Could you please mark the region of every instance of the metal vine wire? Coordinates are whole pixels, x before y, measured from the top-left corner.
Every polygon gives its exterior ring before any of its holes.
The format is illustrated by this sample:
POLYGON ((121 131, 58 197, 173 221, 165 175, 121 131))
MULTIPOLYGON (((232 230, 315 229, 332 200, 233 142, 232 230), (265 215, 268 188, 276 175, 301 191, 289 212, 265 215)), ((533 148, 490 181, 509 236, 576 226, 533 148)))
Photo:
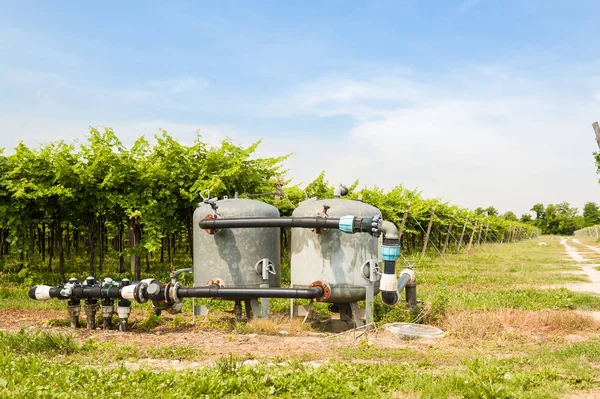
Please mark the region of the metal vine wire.
POLYGON ((446 232, 450 234, 450 235, 458 246, 458 240, 451 231, 446 225, 442 224, 442 225, 446 231, 446 232))
POLYGON ((428 241, 434 248, 438 254, 439 254, 446 264, 448 264, 447 260, 445 258, 438 249, 432 241, 427 236, 427 234, 420 224, 418 220, 415 218, 413 214, 409 212, 414 221, 415 221, 421 230, 425 235, 427 237, 428 241))
MULTIPOLYGON (((481 249, 481 245, 476 243, 473 246, 477 248, 481 253, 486 253, 481 249)), ((475 229, 477 227, 469 221, 467 221, 467 224, 475 229)), ((474 230, 473 234, 477 233, 474 230)))

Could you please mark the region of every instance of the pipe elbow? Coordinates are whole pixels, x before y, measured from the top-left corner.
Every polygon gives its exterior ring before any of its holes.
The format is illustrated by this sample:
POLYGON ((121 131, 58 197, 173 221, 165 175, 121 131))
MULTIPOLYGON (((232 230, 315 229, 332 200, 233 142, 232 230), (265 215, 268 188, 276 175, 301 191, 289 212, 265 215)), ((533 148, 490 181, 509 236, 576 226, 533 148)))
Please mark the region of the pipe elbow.
POLYGON ((381 226, 381 230, 383 234, 384 239, 393 240, 399 240, 399 234, 398 229, 395 224, 389 221, 385 220, 384 219, 381 226))
POLYGON ((382 291, 381 294, 382 301, 386 306, 393 307, 398 302, 399 298, 398 292, 396 291, 382 291))
POLYGON ((401 277, 403 275, 407 275, 409 279, 408 283, 406 284, 415 284, 416 282, 416 273, 413 271, 415 270, 409 269, 408 268, 401 271, 403 272, 400 273, 401 277))

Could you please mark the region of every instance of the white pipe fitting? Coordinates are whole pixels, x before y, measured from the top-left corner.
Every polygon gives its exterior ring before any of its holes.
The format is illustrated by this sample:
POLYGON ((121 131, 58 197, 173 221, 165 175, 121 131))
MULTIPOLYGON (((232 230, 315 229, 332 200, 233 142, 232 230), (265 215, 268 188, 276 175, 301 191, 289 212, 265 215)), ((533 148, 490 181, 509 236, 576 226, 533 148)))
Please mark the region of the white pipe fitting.
POLYGON ((50 291, 52 287, 50 286, 43 285, 41 286, 37 286, 35 290, 35 296, 36 300, 46 300, 51 299, 50 292, 50 291))
POLYGON ((127 319, 129 316, 131 312, 131 308, 129 307, 119 306, 117 309, 117 311, 119 319, 127 319))
POLYGON ((398 280, 395 274, 386 274, 384 273, 381 277, 380 281, 380 285, 379 287, 380 291, 393 292, 395 292, 397 289, 398 280))
POLYGON ((124 299, 131 301, 135 301, 134 290, 135 292, 136 285, 130 285, 123 287, 121 290, 121 297, 124 299))
POLYGON ((415 284, 416 282, 416 273, 411 269, 405 269, 399 274, 407 274, 410 278, 410 282, 409 280, 408 284, 415 284))

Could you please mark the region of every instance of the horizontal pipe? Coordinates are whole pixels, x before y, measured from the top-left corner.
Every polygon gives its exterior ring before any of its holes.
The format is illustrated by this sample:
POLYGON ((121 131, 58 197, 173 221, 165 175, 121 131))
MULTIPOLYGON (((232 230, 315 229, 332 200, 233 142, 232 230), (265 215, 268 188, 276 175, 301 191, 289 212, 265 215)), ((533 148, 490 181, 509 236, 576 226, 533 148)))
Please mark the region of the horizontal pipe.
POLYGON ((177 291, 177 297, 182 298, 188 298, 192 297, 201 298, 218 298, 236 300, 259 298, 297 298, 310 299, 319 298, 324 295, 324 289, 320 286, 309 288, 223 288, 217 286, 207 286, 209 287, 179 288, 177 291))
POLYGON ((121 298, 120 294, 121 288, 114 286, 109 288, 93 287, 74 287, 73 290, 72 296, 82 298, 106 298, 119 299, 121 298))
MULTIPOLYGON (((321 298, 324 294, 324 289, 320 286, 309 288, 228 288, 223 288, 216 286, 187 288, 182 287, 178 288, 176 296, 180 298, 195 297, 233 299, 272 298, 302 298, 306 299, 321 298)), ((43 299, 55 298, 62 299, 76 298, 85 299, 102 299, 106 298, 115 299, 123 299, 122 288, 118 287, 103 288, 99 287, 73 287, 70 297, 67 297, 60 294, 62 287, 55 287, 39 286, 44 288, 44 292, 47 297, 43 299)), ((164 299, 164 287, 154 295, 148 295, 147 291, 142 295, 147 299, 164 299)), ((30 298, 35 299, 42 299, 36 296, 36 290, 40 291, 37 286, 31 289, 29 293, 30 298)), ((136 286, 135 282, 132 286, 136 286)))
POLYGON ((402 271, 398 280, 397 287, 397 291, 400 292, 406 287, 417 284, 416 283, 416 275, 414 271, 414 270, 408 268, 403 270, 402 271))
POLYGON ((324 229, 335 229, 340 230, 346 233, 353 233, 362 232, 369 233, 377 237, 379 236, 380 232, 379 228, 380 216, 362 218, 349 215, 341 218, 315 217, 265 218, 209 218, 200 220, 198 224, 200 228, 208 230, 215 230, 227 228, 301 228, 324 229))
POLYGON ((103 298, 120 299, 121 297, 120 292, 122 288, 115 286, 109 288, 77 286, 72 288, 71 296, 62 296, 61 291, 64 287, 59 286, 55 287, 48 287, 46 290, 48 298, 40 298, 36 296, 36 289, 39 292, 38 286, 33 286, 29 292, 29 297, 32 299, 44 299, 55 298, 63 300, 71 298, 82 298, 80 299, 88 298, 99 299, 103 298))
POLYGON ((228 218, 204 219, 199 222, 199 227, 203 229, 208 229, 213 230, 227 228, 269 228, 267 227, 282 228, 294 227, 303 228, 315 228, 338 229, 340 218, 306 217, 293 217, 291 218, 228 218))
POLYGON ((35 286, 30 289, 28 294, 31 299, 38 300, 46 300, 52 298, 65 299, 70 298, 60 295, 60 291, 63 287, 55 287, 45 286, 41 286, 35 286))

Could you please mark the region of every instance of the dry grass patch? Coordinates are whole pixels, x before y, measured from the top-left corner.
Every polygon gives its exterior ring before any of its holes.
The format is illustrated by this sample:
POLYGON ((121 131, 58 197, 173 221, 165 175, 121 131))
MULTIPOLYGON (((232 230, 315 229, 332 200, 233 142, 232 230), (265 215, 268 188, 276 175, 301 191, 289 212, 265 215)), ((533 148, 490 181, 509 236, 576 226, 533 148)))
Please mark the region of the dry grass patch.
POLYGON ((310 324, 304 324, 299 320, 290 320, 289 316, 283 315, 272 315, 269 319, 256 318, 252 319, 245 323, 240 323, 236 326, 237 331, 244 334, 249 334, 251 333, 267 335, 297 335, 310 330, 310 324))
POLYGON ((565 397, 565 398, 570 399, 600 399, 600 389, 593 389, 591 390, 583 390, 573 391, 566 396, 565 397))
POLYGON ((472 338, 489 338, 514 334, 558 336, 589 334, 600 332, 600 322, 588 315, 570 311, 549 310, 545 311, 534 311, 511 309, 504 309, 495 311, 471 311, 453 312, 447 315, 442 328, 452 333, 457 337, 472 338))

